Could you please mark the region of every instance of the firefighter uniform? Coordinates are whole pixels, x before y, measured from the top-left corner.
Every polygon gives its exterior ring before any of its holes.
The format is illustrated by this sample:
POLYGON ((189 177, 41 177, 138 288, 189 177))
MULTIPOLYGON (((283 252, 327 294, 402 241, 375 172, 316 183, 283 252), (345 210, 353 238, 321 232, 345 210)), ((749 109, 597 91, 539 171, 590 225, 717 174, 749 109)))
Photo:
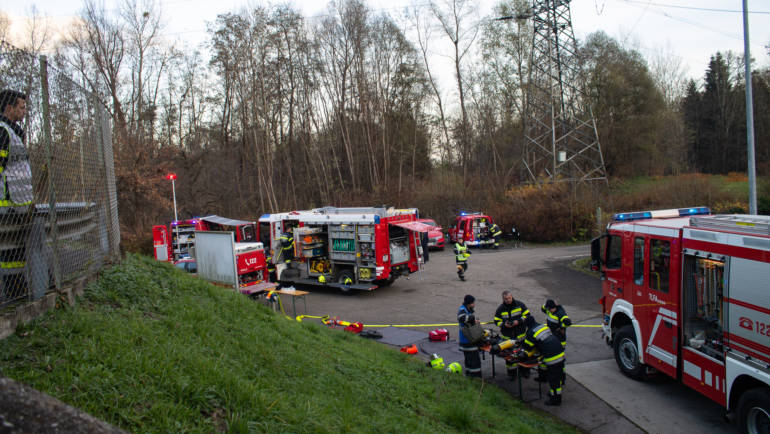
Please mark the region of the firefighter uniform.
POLYGON ((459 349, 464 354, 465 366, 465 375, 472 377, 481 377, 481 361, 479 353, 479 347, 475 344, 471 344, 462 332, 463 328, 475 324, 476 320, 474 313, 475 298, 470 295, 466 295, 463 303, 459 308, 457 318, 460 330, 459 335, 459 349))
POLYGON ((267 264, 267 268, 269 275, 269 281, 272 282, 276 282, 277 280, 276 266, 273 262, 272 257, 272 252, 267 256, 266 260, 267 264))
MULTIPOLYGON (((495 313, 494 320, 495 324, 500 328, 500 334, 507 339, 512 339, 518 341, 523 340, 527 331, 526 323, 527 319, 531 314, 524 303, 518 300, 512 299, 512 303, 509 304, 503 303, 498 307, 495 313), (517 325, 508 325, 508 323, 512 323, 518 321, 517 325)), ((506 360, 506 369, 509 376, 513 378, 518 370, 518 364, 513 360, 506 360)), ((522 372, 523 376, 528 376, 529 372, 527 369, 526 372, 522 372)))
POLYGON ((539 324, 530 319, 530 324, 525 336, 523 347, 531 356, 535 351, 539 352, 543 364, 546 368, 546 377, 549 384, 549 398, 546 402, 547 405, 560 405, 562 392, 562 377, 564 370, 564 351, 558 338, 554 336, 549 327, 543 324, 539 324))
POLYGON ((494 223, 493 223, 489 229, 489 233, 492 239, 494 248, 496 249, 499 248, 499 244, 500 238, 501 238, 503 233, 499 226, 494 223))
POLYGON ((460 280, 465 281, 464 274, 468 267, 468 263, 467 262, 470 255, 470 251, 465 244, 464 240, 458 240, 454 246, 454 252, 456 259, 457 269, 458 269, 457 273, 460 280))
POLYGON ((552 332, 560 341, 563 348, 566 348, 566 328, 572 324, 571 320, 564 309, 561 305, 556 305, 554 301, 549 299, 541 308, 541 309, 546 315, 548 325, 552 332), (555 312, 550 311, 555 307, 555 312))
POLYGON ((279 239, 281 246, 281 256, 284 262, 289 263, 293 260, 294 256, 294 238, 292 232, 283 233, 279 239))
MULTIPOLYGON (((23 141, 24 131, 17 123, 4 116, 0 115, 0 129, 2 136, 0 143, 0 176, 2 184, 2 197, 0 197, 0 213, 6 224, 20 224, 25 238, 28 230, 27 226, 30 207, 34 198, 31 169, 26 148, 23 141)), ((26 246, 22 245, 0 251, 0 266, 4 271, 0 288, 0 301, 5 297, 13 298, 21 295, 26 289, 26 279, 23 274, 26 266, 26 246)))

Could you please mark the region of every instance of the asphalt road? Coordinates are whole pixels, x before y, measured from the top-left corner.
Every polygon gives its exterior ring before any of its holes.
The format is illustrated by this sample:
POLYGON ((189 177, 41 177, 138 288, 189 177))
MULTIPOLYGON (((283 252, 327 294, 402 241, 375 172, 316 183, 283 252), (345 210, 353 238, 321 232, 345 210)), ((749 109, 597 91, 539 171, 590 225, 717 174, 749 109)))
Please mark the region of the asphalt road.
MULTIPOLYGON (((546 320, 539 307, 550 297, 564 306, 574 324, 599 324, 601 320, 600 305, 601 287, 598 279, 569 268, 571 261, 589 254, 589 245, 555 247, 527 247, 496 250, 473 250, 465 282, 458 280, 451 250, 430 253, 430 259, 421 273, 415 273, 408 279, 402 277, 389 287, 346 295, 335 290, 315 287, 307 288, 312 292, 307 298, 308 313, 315 315, 332 315, 348 321, 359 321, 365 324, 453 324, 464 294, 473 294, 476 298, 476 312, 480 318, 490 320, 501 301, 501 291, 511 289, 515 298, 524 302, 540 323, 546 320)), ((554 409, 543 405, 546 391, 544 386, 540 399, 537 382, 526 380, 522 384, 524 400, 587 432, 601 433, 660 432, 730 432, 736 428, 722 421, 723 408, 708 399, 671 380, 659 378, 647 383, 640 383, 625 377, 617 370, 611 349, 602 341, 600 328, 573 328, 568 330, 567 365, 568 379, 564 391, 562 407, 554 409)), ((496 358, 496 377, 492 377, 489 357, 482 364, 485 381, 493 382, 518 396, 518 384, 505 379, 503 360, 496 358)), ((435 327, 412 327, 411 329, 426 333, 435 327)), ((457 327, 449 326, 450 336, 456 339, 457 327)), ((291 310, 291 303, 286 299, 286 308, 291 310)))

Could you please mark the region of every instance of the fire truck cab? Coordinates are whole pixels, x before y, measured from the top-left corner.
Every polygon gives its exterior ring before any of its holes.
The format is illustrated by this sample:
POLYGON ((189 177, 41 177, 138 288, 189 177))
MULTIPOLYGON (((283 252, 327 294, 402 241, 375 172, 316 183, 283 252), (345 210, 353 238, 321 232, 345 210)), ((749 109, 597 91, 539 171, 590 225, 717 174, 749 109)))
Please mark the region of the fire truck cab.
POLYGON ((417 217, 417 209, 397 209, 380 207, 346 208, 326 207, 312 210, 270 214, 260 216, 258 231, 259 240, 272 252, 270 261, 275 264, 278 278, 282 283, 298 283, 336 287, 347 293, 353 289, 370 290, 391 284, 397 277, 419 271, 422 264, 422 252, 420 233, 429 231, 431 227, 415 221, 417 217), (291 253, 284 253, 281 237, 290 232, 294 242, 291 253))
POLYGON ((615 214, 604 235, 592 241, 592 267, 602 271, 603 330, 607 344, 612 345, 616 361, 621 371, 629 377, 641 379, 654 370, 675 378, 725 407, 727 411, 736 415, 740 430, 744 432, 766 432, 770 423, 770 273, 770 217, 747 215, 712 215, 706 207, 615 214))
POLYGON ((478 212, 469 213, 463 212, 456 216, 454 221, 448 230, 449 237, 452 243, 457 242, 458 239, 464 239, 467 245, 472 246, 491 246, 493 242, 488 233, 489 229, 493 223, 493 219, 488 215, 478 212))

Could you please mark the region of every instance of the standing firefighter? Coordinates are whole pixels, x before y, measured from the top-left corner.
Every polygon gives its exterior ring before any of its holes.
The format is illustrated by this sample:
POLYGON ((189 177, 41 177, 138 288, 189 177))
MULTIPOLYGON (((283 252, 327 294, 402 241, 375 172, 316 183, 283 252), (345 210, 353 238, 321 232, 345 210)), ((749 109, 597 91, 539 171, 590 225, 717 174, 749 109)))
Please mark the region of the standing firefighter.
POLYGON ((457 273, 460 280, 463 281, 465 280, 464 274, 468 267, 468 259, 471 255, 470 251, 465 243, 464 239, 458 239, 455 243, 454 248, 454 252, 456 259, 457 269, 457 273))
POLYGON ((491 237, 493 244, 493 248, 498 249, 499 248, 500 240, 503 234, 503 231, 501 230, 497 224, 493 223, 492 224, 489 229, 489 236, 491 237))
POLYGON ((481 362, 479 353, 479 349, 476 343, 471 343, 463 332, 463 329, 479 323, 474 313, 475 305, 475 297, 467 294, 464 298, 463 303, 459 308, 457 318, 459 325, 459 349, 464 354, 465 366, 465 372, 467 376, 474 377, 481 377, 481 362))
MULTIPOLYGON (((515 299, 509 289, 502 292, 502 303, 497 309, 495 313, 494 320, 495 324, 500 328, 500 334, 506 339, 510 339, 520 341, 524 339, 526 332, 526 323, 527 319, 531 314, 524 303, 515 299)), ((515 378, 518 370, 518 365, 515 360, 506 360, 506 368, 508 375, 511 379, 515 378)), ((525 377, 529 376, 529 369, 522 369, 520 373, 525 377)))
MULTIPOLYGON (((0 174, 2 185, 2 197, 0 197, 0 221, 5 225, 21 225, 26 237, 27 229, 31 214, 33 197, 32 176, 28 155, 24 143, 25 133, 20 124, 26 114, 27 106, 26 95, 17 91, 7 89, 0 92, 0 174)), ((0 266, 4 271, 0 288, 0 302, 5 297, 15 297, 24 293, 26 286, 23 270, 26 266, 26 246, 23 242, 10 248, 6 248, 0 251, 0 266)))
POLYGON ((561 344, 558 338, 554 336, 548 326, 536 323, 531 317, 528 321, 529 327, 527 331, 523 345, 523 348, 529 356, 538 351, 546 370, 545 375, 549 385, 549 398, 546 402, 546 405, 560 405, 562 400, 562 378, 564 370, 564 352, 561 344))
POLYGON ((279 239, 281 246, 281 258, 284 263, 290 263, 294 258, 294 240, 293 231, 291 227, 289 227, 286 232, 282 233, 281 237, 279 239))
POLYGON ((566 348, 566 328, 572 325, 571 320, 562 306, 555 303, 554 300, 548 299, 541 309, 546 315, 547 319, 547 324, 553 333, 560 341, 563 348, 566 348))

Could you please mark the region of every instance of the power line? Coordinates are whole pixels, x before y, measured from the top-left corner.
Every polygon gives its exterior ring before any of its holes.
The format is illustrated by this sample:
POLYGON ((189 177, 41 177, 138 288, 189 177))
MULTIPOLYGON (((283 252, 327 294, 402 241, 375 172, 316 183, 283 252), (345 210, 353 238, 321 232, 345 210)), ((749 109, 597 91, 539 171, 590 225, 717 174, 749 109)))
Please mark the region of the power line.
MULTIPOLYGON (((731 13, 743 13, 743 10, 724 9, 716 8, 709 8, 689 6, 677 5, 665 4, 659 3, 645 2, 638 0, 622 0, 627 3, 645 4, 659 7, 670 8, 693 10, 708 12, 731 13)), ((770 11, 748 11, 748 13, 757 14, 763 14, 770 15, 770 11)))

